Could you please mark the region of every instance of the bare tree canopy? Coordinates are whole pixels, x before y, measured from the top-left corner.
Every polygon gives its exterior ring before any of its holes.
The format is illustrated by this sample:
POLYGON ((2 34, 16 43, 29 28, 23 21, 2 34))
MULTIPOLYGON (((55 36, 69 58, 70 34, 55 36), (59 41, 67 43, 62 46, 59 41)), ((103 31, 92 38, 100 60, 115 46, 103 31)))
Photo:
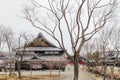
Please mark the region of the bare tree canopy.
POLYGON ((74 80, 78 80, 79 67, 78 62, 79 64, 79 55, 82 48, 85 42, 91 39, 96 33, 97 32, 101 30, 105 25, 109 23, 114 14, 116 7, 117 0, 77 0, 48 0, 46 3, 46 5, 42 4, 41 5, 42 0, 31 0, 31 5, 24 7, 24 9, 25 19, 26 19, 35 27, 39 29, 43 32, 46 33, 55 40, 58 44, 67 54, 69 57, 69 52, 67 49, 69 48, 66 46, 69 46, 73 54, 74 52, 74 60, 73 58, 74 66, 74 80), (65 44, 68 43, 67 45, 65 44))

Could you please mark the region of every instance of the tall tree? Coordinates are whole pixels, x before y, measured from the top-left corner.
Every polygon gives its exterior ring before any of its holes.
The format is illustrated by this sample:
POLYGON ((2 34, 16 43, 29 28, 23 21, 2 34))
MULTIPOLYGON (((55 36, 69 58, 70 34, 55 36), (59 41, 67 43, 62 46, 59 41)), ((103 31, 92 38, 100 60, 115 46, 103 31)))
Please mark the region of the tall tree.
POLYGON ((82 50, 82 54, 84 54, 84 58, 85 56, 87 63, 86 61, 87 65, 89 71, 91 67, 91 65, 92 61, 93 63, 92 54, 94 50, 95 52, 95 43, 94 45, 95 41, 94 43, 92 42, 94 41, 90 40, 84 44, 82 50))
POLYGON ((111 44, 113 49, 110 54, 114 55, 112 56, 112 60, 110 61, 112 61, 112 65, 110 66, 111 72, 111 80, 113 80, 114 76, 114 69, 116 65, 119 65, 119 61, 120 51, 119 53, 120 47, 120 28, 116 28, 113 30, 113 34, 111 35, 110 44, 111 44))
POLYGON ((17 52, 16 55, 16 66, 18 71, 19 79, 21 80, 22 78, 21 73, 21 69, 20 68, 22 64, 23 58, 23 57, 25 54, 26 45, 33 39, 33 36, 25 34, 27 33, 25 32, 23 33, 22 33, 18 36, 17 40, 18 40, 17 44, 19 44, 15 47, 17 47, 16 52, 17 52), (22 49, 23 47, 23 51, 21 53, 20 49, 22 49))
POLYGON ((8 27, 3 27, 3 32, 4 42, 5 42, 8 49, 9 56, 10 60, 10 74, 9 75, 11 76, 13 72, 14 68, 13 66, 15 58, 14 55, 14 48, 15 50, 14 45, 14 34, 12 30, 8 27))
POLYGON ((41 4, 42 0, 31 0, 32 3, 31 5, 24 8, 25 19, 26 19, 35 27, 39 29, 43 32, 46 33, 58 43, 58 44, 65 52, 70 57, 69 53, 71 52, 69 50, 71 50, 72 53, 74 53, 74 58, 72 59, 74 63, 74 80, 78 80, 79 74, 79 55, 84 43, 91 39, 97 32, 101 30, 101 28, 105 26, 109 21, 111 19, 114 12, 117 0, 77 0, 49 0, 46 2, 44 3, 47 5, 41 4), (68 46, 71 49, 68 50, 68 46), (68 43, 68 45, 67 44, 65 43, 68 43), (32 8, 31 6, 32 5, 32 8))
POLYGON ((99 35, 98 39, 99 37, 98 41, 99 39, 98 44, 99 44, 98 47, 99 45, 98 51, 102 52, 101 53, 102 59, 103 57, 102 66, 102 70, 104 75, 103 80, 106 80, 106 75, 107 65, 106 61, 107 63, 108 57, 107 59, 108 54, 110 51, 111 50, 109 46, 110 46, 111 43, 110 42, 111 36, 115 27, 113 26, 114 27, 106 28, 108 27, 103 28, 101 32, 100 31, 99 35), (107 51, 108 51, 108 52, 107 53, 107 51))
POLYGON ((4 26, 0 25, 0 52, 2 52, 4 46, 2 46, 3 40, 4 42, 3 35, 3 27, 4 26))

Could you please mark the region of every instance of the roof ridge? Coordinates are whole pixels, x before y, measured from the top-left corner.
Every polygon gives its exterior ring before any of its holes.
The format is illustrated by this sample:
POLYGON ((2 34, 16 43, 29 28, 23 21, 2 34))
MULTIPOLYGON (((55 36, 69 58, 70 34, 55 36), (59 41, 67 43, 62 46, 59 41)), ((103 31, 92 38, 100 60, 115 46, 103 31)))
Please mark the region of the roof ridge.
POLYGON ((39 34, 35 39, 34 38, 32 42, 28 43, 26 47, 53 47, 57 48, 57 46, 56 46, 52 43, 40 33, 39 34))

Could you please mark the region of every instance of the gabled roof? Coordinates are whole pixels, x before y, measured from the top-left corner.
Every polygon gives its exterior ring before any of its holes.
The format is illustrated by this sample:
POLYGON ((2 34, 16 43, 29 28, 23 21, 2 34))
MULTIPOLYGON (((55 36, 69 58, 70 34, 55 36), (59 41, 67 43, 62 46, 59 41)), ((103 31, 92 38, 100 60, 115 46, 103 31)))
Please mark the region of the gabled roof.
POLYGON ((16 49, 16 52, 22 52, 23 51, 28 52, 41 51, 64 51, 62 49, 56 46, 50 42, 40 33, 39 34, 39 35, 31 42, 26 45, 25 48, 20 48, 16 49))
POLYGON ((39 33, 37 37, 38 38, 36 38, 25 47, 57 47, 51 43, 40 33, 39 33))

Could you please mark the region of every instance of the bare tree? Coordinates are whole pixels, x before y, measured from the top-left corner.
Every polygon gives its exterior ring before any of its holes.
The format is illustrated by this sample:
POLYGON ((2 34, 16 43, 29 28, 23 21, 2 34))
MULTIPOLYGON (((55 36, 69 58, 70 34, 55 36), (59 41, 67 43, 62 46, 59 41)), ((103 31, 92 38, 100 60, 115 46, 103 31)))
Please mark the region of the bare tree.
POLYGON ((13 32, 10 28, 6 27, 3 27, 3 31, 4 29, 3 33, 4 41, 6 44, 8 48, 9 55, 10 61, 7 62, 10 62, 10 74, 9 75, 11 76, 14 70, 14 58, 15 60, 14 55, 14 37, 13 32))
MULTIPOLYGON (((16 53, 16 66, 15 67, 17 68, 18 72, 19 79, 22 79, 20 67, 20 63, 19 59, 20 55, 19 53, 16 53)), ((21 34, 18 39, 18 48, 22 47, 20 46, 21 42, 21 34)))
POLYGON ((89 40, 108 23, 110 19, 111 19, 114 12, 117 0, 106 0, 108 1, 102 0, 48 0, 46 3, 47 7, 43 4, 41 4, 41 1, 33 0, 31 0, 33 8, 31 5, 24 8, 25 19, 26 19, 35 27, 39 29, 43 32, 47 34, 54 39, 63 50, 68 54, 66 55, 70 57, 69 53, 71 52, 69 51, 68 50, 68 45, 66 45, 67 41, 69 45, 69 47, 72 53, 74 53, 74 59, 73 57, 74 67, 74 80, 78 80, 79 70, 79 55, 82 48, 85 42, 86 42, 89 40), (42 13, 44 14, 39 14, 42 13), (46 17, 43 17, 44 16, 46 17), (41 18, 42 17, 44 18, 41 18))
POLYGON ((60 75, 60 71, 62 68, 62 71, 64 71, 66 67, 64 66, 67 64, 66 61, 57 61, 55 65, 55 66, 59 68, 59 77, 60 75))
POLYGON ((97 78, 97 74, 100 73, 98 71, 99 61, 101 58, 100 52, 96 51, 92 54, 92 59, 94 60, 94 64, 95 70, 94 71, 96 75, 97 78))
POLYGON ((0 49, 1 53, 4 47, 3 44, 4 43, 4 39, 3 35, 4 29, 3 25, 0 25, 0 49))
POLYGON ((18 71, 19 77, 20 80, 22 79, 21 72, 21 64, 23 60, 23 57, 25 53, 26 47, 27 49, 27 44, 32 40, 33 36, 25 34, 27 33, 25 32, 23 33, 21 33, 18 38, 18 44, 17 42, 18 46, 17 44, 16 55, 16 66, 18 71), (23 49, 21 52, 20 49, 23 49))
POLYGON ((55 61, 46 61, 45 64, 50 70, 50 78, 52 78, 52 72, 53 68, 55 65, 55 61))
POLYGON ((99 45, 98 51, 102 53, 101 54, 102 59, 101 57, 102 63, 101 61, 102 65, 102 72, 104 75, 103 80, 106 80, 106 77, 107 65, 108 58, 107 57, 110 50, 111 50, 109 46, 110 46, 109 43, 110 45, 109 41, 110 43, 110 39, 113 32, 114 27, 109 28, 109 30, 106 26, 106 28, 103 28, 101 32, 98 34, 100 35, 98 45, 99 43, 98 47, 99 45))
POLYGON ((85 58, 86 58, 86 64, 88 68, 89 72, 90 71, 92 66, 91 63, 93 63, 92 54, 95 50, 95 46, 93 42, 91 40, 87 42, 83 45, 82 52, 83 53, 85 58))
POLYGON ((1 30, 2 27, 0 25, 0 48, 1 50, 2 38, 2 28, 1 30))
POLYGON ((111 77, 110 75, 111 79, 112 80, 114 79, 112 78, 116 78, 114 75, 114 70, 115 66, 119 64, 119 59, 120 51, 119 53, 120 43, 120 36, 119 38, 120 34, 120 28, 115 28, 115 30, 113 30, 113 34, 111 36, 110 42, 113 48, 112 52, 110 53, 114 56, 111 57, 112 65, 110 65, 111 73, 111 77))
MULTIPOLYGON (((2 52, 4 47, 6 46, 3 46, 4 40, 3 36, 4 28, 3 30, 3 25, 0 25, 0 54, 3 54, 3 52, 2 52)), ((6 65, 4 64, 5 76, 5 80, 6 80, 6 65)))
POLYGON ((55 58, 54 56, 55 68, 58 68, 59 70, 59 77, 60 75, 60 70, 64 71, 65 70, 68 68, 64 66, 67 65, 68 60, 64 58, 55 57, 57 58, 55 58))

